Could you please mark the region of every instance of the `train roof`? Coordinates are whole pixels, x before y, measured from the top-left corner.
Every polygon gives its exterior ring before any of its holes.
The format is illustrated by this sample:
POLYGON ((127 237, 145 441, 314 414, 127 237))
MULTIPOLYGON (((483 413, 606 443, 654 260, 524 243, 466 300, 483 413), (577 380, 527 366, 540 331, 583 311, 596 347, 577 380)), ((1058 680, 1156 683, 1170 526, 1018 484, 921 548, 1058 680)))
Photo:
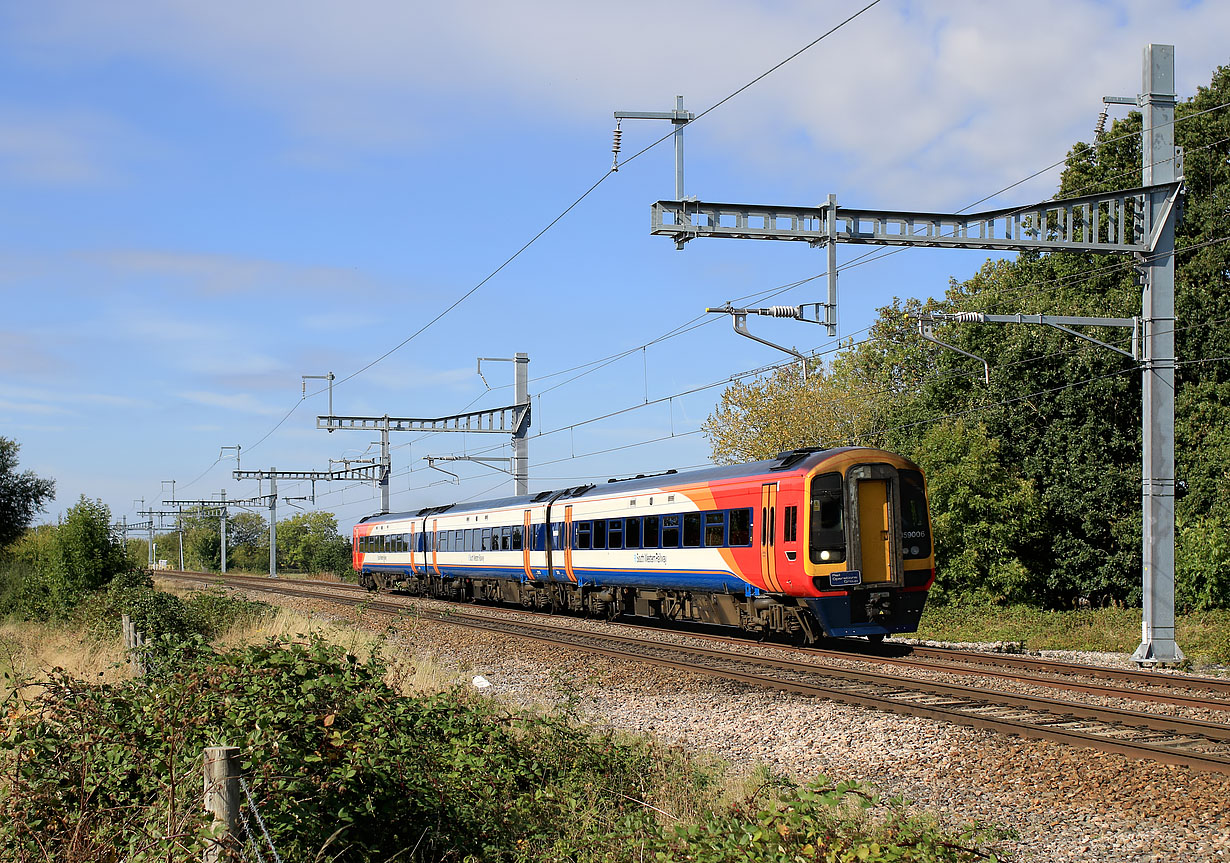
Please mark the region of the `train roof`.
POLYGON ((716 466, 683 472, 670 471, 646 475, 610 479, 605 483, 584 485, 502 498, 460 502, 396 513, 375 514, 361 519, 359 523, 373 523, 422 517, 445 512, 458 513, 489 509, 515 509, 541 504, 551 500, 567 500, 659 488, 666 484, 674 486, 713 482, 779 471, 805 471, 837 454, 865 448, 853 447, 830 448, 807 448, 785 451, 770 459, 727 466, 716 466))

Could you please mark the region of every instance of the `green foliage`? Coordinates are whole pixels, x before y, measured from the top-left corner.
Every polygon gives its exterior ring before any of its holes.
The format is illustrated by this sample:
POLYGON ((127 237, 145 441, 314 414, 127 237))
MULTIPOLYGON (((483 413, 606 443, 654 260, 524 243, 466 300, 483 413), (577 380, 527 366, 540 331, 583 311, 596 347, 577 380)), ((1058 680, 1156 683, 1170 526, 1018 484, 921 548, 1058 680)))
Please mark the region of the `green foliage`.
POLYGON ((300 513, 290 518, 278 522, 278 567, 293 571, 311 573, 326 572, 341 574, 351 572, 352 559, 349 539, 338 535, 336 516, 329 512, 314 511, 300 513))
POLYGON ((212 639, 222 635, 233 626, 255 622, 272 613, 272 605, 227 594, 220 585, 192 592, 184 598, 156 590, 148 571, 130 571, 116 577, 107 587, 81 604, 77 614, 84 619, 97 638, 108 637, 114 633, 121 617, 128 614, 138 631, 155 643, 169 636, 172 642, 198 637, 212 639))
POLYGON ((1176 572, 1175 596, 1176 608, 1183 611, 1204 610, 1221 607, 1230 595, 1230 527, 1219 513, 1185 525, 1178 531, 1175 566, 1176 572))
POLYGON ((844 380, 828 373, 823 367, 813 365, 806 380, 796 363, 778 369, 766 378, 749 382, 737 381, 722 393, 719 406, 702 427, 711 442, 714 460, 719 463, 733 463, 771 458, 780 452, 794 448, 828 444, 857 437, 873 425, 875 419, 867 412, 872 403, 860 394, 852 393, 844 380))
POLYGON ((232 516, 228 522, 228 569, 249 572, 258 572, 267 571, 269 555, 268 538, 268 523, 260 514, 252 512, 241 512, 232 516))
POLYGON ((127 552, 111 532, 111 513, 108 507, 99 500, 90 500, 83 495, 77 504, 70 508, 55 532, 59 549, 59 574, 74 590, 83 591, 96 589, 105 585, 117 574, 128 568, 127 552))
POLYGON ((83 496, 57 525, 40 527, 26 533, 12 550, 12 558, 19 565, 9 571, 10 585, 3 593, 6 604, 0 607, 0 613, 17 615, 38 620, 61 620, 67 618, 77 604, 88 592, 104 586, 115 576, 129 569, 128 555, 123 545, 110 531, 111 516, 109 508, 100 501, 92 501, 83 496))
POLYGON ((318 640, 261 644, 214 655, 198 641, 166 639, 162 653, 171 659, 140 680, 113 686, 93 686, 56 674, 40 696, 0 725, 0 857, 17 860, 115 859, 183 861, 199 859, 206 829, 199 813, 201 750, 210 744, 240 747, 249 783, 283 860, 406 861, 622 861, 637 847, 647 860, 902 860, 955 861, 973 859, 963 838, 938 834, 933 824, 908 818, 897 803, 885 807, 854 786, 796 788, 778 783, 734 804, 721 801, 716 773, 646 739, 581 728, 562 718, 511 714, 485 698, 461 691, 422 699, 398 696, 384 681, 385 669, 378 657, 364 663, 318 640))
POLYGON ((1020 475, 1019 468, 1003 461, 999 439, 992 438, 983 424, 972 425, 959 418, 929 426, 921 438, 915 457, 931 480, 929 487, 936 554, 946 562, 932 594, 938 601, 955 596, 977 601, 1018 602, 1029 600, 1030 573, 1024 560, 1034 559, 1033 549, 1040 541, 1040 501, 1032 483, 1020 475))
POLYGON ((20 538, 35 517, 54 496, 55 481, 51 479, 39 478, 31 471, 17 472, 19 443, 0 435, 0 550, 20 538))
MULTIPOLYGON (((971 604, 929 605, 924 613, 917 635, 922 638, 953 642, 1023 642, 1029 650, 1085 650, 1130 653, 1139 645, 1141 633, 1139 609, 1124 607, 1086 608, 1063 610, 1045 610, 1024 605, 971 604)), ((1190 660, 1200 663, 1230 663, 1230 610, 1220 609, 1176 615, 1176 641, 1190 660)))
POLYGON ((998 858, 981 852, 977 845, 993 835, 977 825, 959 838, 942 833, 933 820, 909 816, 902 801, 889 802, 886 815, 874 820, 870 812, 884 802, 850 782, 831 784, 822 778, 801 788, 783 787, 765 795, 764 790, 699 823, 676 826, 668 846, 652 858, 663 863, 733 863, 738 860, 759 863, 801 863, 805 861, 855 863, 970 861, 998 858))

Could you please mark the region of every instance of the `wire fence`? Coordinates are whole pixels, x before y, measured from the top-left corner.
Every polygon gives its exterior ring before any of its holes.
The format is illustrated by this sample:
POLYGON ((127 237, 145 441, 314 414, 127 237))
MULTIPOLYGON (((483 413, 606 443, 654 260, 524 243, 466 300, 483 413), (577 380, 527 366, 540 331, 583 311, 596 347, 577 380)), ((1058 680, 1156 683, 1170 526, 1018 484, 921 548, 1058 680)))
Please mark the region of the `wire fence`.
POLYGON ((282 863, 282 862, 246 781, 241 774, 238 779, 244 798, 239 805, 239 813, 247 843, 244 845, 243 856, 245 860, 253 860, 257 863, 265 863, 266 859, 261 847, 266 847, 272 863, 282 863), (252 830, 252 820, 258 826, 259 832, 252 830))

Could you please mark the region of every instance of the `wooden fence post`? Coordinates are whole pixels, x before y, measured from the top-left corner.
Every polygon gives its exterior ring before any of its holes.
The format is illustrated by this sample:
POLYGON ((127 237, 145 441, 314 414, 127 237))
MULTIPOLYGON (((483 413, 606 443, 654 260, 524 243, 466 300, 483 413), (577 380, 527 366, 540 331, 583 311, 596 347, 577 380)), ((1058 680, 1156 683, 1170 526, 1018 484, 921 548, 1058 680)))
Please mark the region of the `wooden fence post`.
POLYGON ((221 823, 226 826, 216 840, 210 842, 203 857, 204 863, 216 863, 221 860, 224 848, 237 841, 239 830, 239 812, 241 791, 239 781, 239 747, 210 746, 204 749, 204 808, 213 814, 215 827, 221 823))
POLYGON ((145 642, 144 634, 137 630, 129 615, 123 614, 122 622, 123 646, 134 674, 142 675, 146 672, 144 658, 137 649, 143 646, 145 642))

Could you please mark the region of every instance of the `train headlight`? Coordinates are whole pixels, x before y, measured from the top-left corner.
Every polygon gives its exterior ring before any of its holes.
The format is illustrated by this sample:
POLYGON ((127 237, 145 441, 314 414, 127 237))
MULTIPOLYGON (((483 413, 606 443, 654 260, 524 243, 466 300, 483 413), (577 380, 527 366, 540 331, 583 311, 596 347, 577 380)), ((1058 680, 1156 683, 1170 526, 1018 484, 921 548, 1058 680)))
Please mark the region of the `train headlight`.
POLYGON ((820 559, 823 561, 827 561, 831 559, 832 555, 829 550, 822 550, 820 553, 820 559))
POLYGON ((911 555, 916 556, 919 554, 920 548, 917 546, 910 546, 909 552, 911 555))

